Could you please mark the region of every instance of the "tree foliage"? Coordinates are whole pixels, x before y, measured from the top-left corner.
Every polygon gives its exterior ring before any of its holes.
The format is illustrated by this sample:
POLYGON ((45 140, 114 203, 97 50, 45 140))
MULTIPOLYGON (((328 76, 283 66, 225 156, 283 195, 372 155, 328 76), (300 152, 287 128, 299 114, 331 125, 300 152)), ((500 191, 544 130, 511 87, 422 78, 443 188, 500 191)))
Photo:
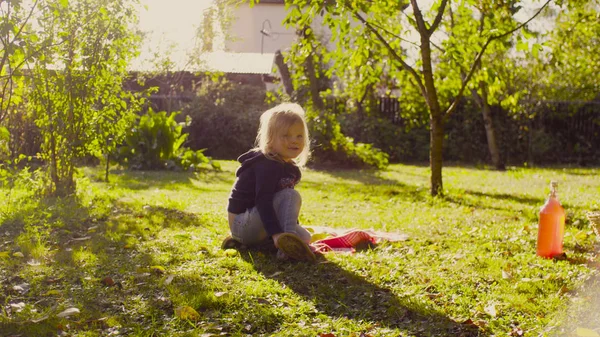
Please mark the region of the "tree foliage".
MULTIPOLYGON (((493 10, 494 20, 487 16, 481 16, 482 25, 474 25, 468 20, 447 24, 452 18, 450 12, 458 12, 465 18, 474 16, 480 6, 496 6, 496 2, 478 1, 453 2, 446 0, 435 1, 429 10, 424 12, 416 0, 410 2, 357 0, 353 1, 315 1, 295 0, 290 2, 287 23, 296 27, 309 27, 315 18, 321 17, 323 23, 332 32, 331 41, 335 42, 336 48, 327 53, 326 60, 333 59, 331 74, 343 79, 348 91, 358 98, 371 86, 378 82, 382 73, 400 79, 403 72, 411 85, 415 86, 427 105, 430 122, 431 195, 443 194, 442 177, 442 152, 445 119, 456 109, 468 84, 476 72, 488 47, 507 37, 527 24, 530 20, 520 23, 511 19, 514 13, 500 8, 493 10), (463 66, 464 71, 446 72, 443 67, 448 64, 444 56, 463 66), (467 36, 466 41, 456 39, 457 36, 467 36), (506 26, 498 26, 497 22, 507 22, 506 26), (440 44, 444 45, 444 50, 437 48, 440 44), (465 32, 454 34, 457 29, 465 32)), ((307 45, 302 51, 309 55, 311 46, 307 45)))
POLYGON ((122 82, 127 75, 128 61, 136 55, 139 39, 131 28, 136 20, 134 2, 127 0, 70 0, 46 1, 40 4, 39 33, 52 42, 32 65, 29 87, 33 89, 28 100, 29 108, 35 112, 35 119, 43 137, 40 157, 47 165, 47 171, 51 182, 47 192, 59 195, 68 195, 75 191, 74 177, 77 163, 87 156, 108 155, 123 138, 134 117, 133 112, 140 106, 137 98, 123 89, 122 82))
POLYGON ((574 1, 568 4, 566 9, 558 13, 555 22, 555 27, 547 33, 546 52, 538 57, 540 63, 544 65, 544 87, 547 97, 564 100, 589 100, 600 97, 600 83, 595 75, 600 73, 600 2, 596 0, 590 1, 574 1))
MULTIPOLYGON (((0 154, 3 159, 16 158, 21 146, 16 145, 15 129, 23 128, 23 120, 27 118, 23 110, 24 101, 27 96, 25 85, 25 72, 28 65, 42 55, 51 42, 43 36, 39 35, 33 27, 36 12, 40 5, 40 0, 30 2, 14 1, 0 1, 0 145, 0 154)), ((35 133, 28 130, 28 138, 35 138, 35 133)))

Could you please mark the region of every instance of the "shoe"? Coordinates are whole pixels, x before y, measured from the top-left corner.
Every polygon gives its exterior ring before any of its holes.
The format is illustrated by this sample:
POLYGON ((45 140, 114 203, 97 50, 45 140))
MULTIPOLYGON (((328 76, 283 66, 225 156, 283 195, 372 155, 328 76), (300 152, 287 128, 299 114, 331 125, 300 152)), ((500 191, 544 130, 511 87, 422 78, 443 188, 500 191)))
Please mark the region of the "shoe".
POLYGON ((281 252, 286 256, 292 259, 300 261, 315 262, 316 258, 315 254, 311 251, 310 247, 296 235, 291 233, 284 233, 278 237, 277 244, 281 252))
POLYGON ((230 236, 227 236, 223 241, 221 245, 221 249, 225 250, 229 249, 233 249, 238 250, 243 249, 246 247, 241 242, 235 239, 230 236))

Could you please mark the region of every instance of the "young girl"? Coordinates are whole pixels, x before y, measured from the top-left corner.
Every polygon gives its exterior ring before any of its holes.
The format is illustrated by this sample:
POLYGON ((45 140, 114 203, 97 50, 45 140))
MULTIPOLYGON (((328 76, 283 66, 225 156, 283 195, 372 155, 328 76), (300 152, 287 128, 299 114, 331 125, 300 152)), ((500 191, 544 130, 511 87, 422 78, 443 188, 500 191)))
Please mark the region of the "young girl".
POLYGON ((309 137, 303 109, 297 104, 283 103, 261 114, 260 125, 256 141, 256 147, 238 158, 241 165, 236 172, 236 179, 231 192, 227 209, 231 235, 223 241, 222 248, 234 248, 241 245, 254 246, 263 244, 271 240, 279 250, 277 255, 305 261, 315 261, 315 256, 309 246, 311 234, 297 223, 301 204, 301 197, 294 187, 301 179, 300 169, 305 165, 309 155, 309 137))

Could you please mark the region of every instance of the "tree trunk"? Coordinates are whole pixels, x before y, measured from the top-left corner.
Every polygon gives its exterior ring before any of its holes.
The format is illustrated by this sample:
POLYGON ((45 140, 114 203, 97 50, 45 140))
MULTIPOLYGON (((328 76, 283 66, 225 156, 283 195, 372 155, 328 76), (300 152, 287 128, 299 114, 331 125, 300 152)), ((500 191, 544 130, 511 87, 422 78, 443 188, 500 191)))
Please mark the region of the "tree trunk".
POLYGON ((306 71, 309 78, 310 90, 311 98, 313 106, 317 111, 322 112, 324 109, 324 104, 320 97, 318 85, 318 80, 316 76, 315 68, 313 58, 313 53, 306 58, 306 71))
POLYGON ((108 183, 109 181, 109 176, 110 158, 110 153, 107 152, 106 157, 105 177, 105 182, 108 183))
POLYGON ((492 161, 493 166, 498 170, 505 171, 505 165, 501 158, 499 148, 497 144, 491 109, 487 99, 487 85, 482 80, 479 84, 481 95, 480 97, 474 90, 473 95, 478 103, 482 113, 486 132, 486 136, 487 140, 488 148, 492 161))
POLYGON ((290 98, 293 97, 293 86, 291 78, 289 69, 287 65, 284 61, 284 58, 280 50, 277 50, 275 54, 275 63, 279 71, 284 89, 286 93, 290 98))
POLYGON ((431 188, 430 192, 432 196, 439 196, 443 195, 442 169, 443 165, 443 150, 444 128, 444 121, 440 110, 438 110, 436 114, 433 110, 430 113, 430 159, 431 179, 430 177, 431 188))
POLYGON ((528 139, 527 159, 529 167, 533 167, 535 164, 534 160, 533 147, 533 123, 531 119, 529 119, 527 123, 528 129, 527 131, 528 139))
MULTIPOLYGON (((428 106, 430 114, 430 158, 431 180, 430 192, 432 196, 439 196, 443 195, 442 169, 443 165, 443 150, 444 128, 444 116, 441 109, 438 98, 434 80, 431 56, 430 36, 422 20, 420 10, 416 15, 420 18, 419 23, 419 32, 421 39, 421 43, 420 50, 423 63, 422 70, 424 83, 426 94, 426 102, 428 106)), ((415 3, 413 9, 418 12, 418 8, 415 3)))

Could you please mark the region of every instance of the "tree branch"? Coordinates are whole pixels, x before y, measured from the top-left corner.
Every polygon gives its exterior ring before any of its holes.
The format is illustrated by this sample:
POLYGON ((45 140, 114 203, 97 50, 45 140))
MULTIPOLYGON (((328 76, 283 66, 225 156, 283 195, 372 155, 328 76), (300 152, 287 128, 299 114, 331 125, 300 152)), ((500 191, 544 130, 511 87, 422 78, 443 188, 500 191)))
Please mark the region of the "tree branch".
POLYGON ((419 44, 416 43, 405 39, 392 32, 380 25, 375 23, 369 22, 365 20, 365 22, 367 25, 371 25, 380 29, 384 32, 391 36, 400 40, 411 44, 417 47, 419 47, 419 44))
MULTIPOLYGON (((477 55, 466 78, 464 79, 460 89, 457 95, 452 103, 445 113, 446 116, 450 115, 456 108, 460 100, 467 85, 474 73, 485 51, 491 42, 495 40, 500 39, 511 34, 525 26, 541 13, 543 10, 552 0, 547 0, 545 4, 530 18, 525 22, 519 25, 515 28, 504 33, 498 35, 490 36, 477 55)), ((417 0, 411 0, 412 2, 417 0)))
POLYGON ((18 31, 15 35, 12 42, 11 43, 15 41, 22 32, 25 27, 25 26, 29 21, 39 1, 40 0, 35 0, 34 4, 32 5, 31 10, 28 15, 26 19, 23 22, 18 31))
POLYGON ((445 49, 442 48, 432 41, 430 41, 430 44, 437 49, 442 52, 445 53, 445 49))
POLYGON ((407 19, 412 26, 416 29, 418 29, 417 24, 414 19, 404 12, 404 10, 402 10, 401 13, 406 16, 407 19))
POLYGON ((410 0, 413 9, 413 13, 415 16, 418 31, 423 32, 428 32, 424 19, 420 10, 417 3, 417 0, 410 0))
POLYGON ((381 41, 396 60, 401 63, 402 67, 410 73, 415 79, 424 97, 426 97, 426 90, 424 86, 418 73, 407 63, 402 59, 379 32, 357 12, 352 12, 357 18, 359 20, 372 32, 377 36, 377 38, 381 41))
MULTIPOLYGON (((411 41, 405 39, 390 31, 384 27, 378 24, 371 22, 367 21, 367 24, 371 25, 380 29, 384 32, 391 36, 400 40, 408 43, 416 47, 421 47, 418 43, 411 41)), ((439 46, 432 42, 430 42, 434 47, 443 52, 445 52, 445 50, 439 46)))
POLYGON ((445 7, 448 1, 447 0, 443 0, 436 16, 433 23, 427 31, 430 36, 431 36, 436 29, 437 29, 442 20, 444 11, 445 11, 445 7))

